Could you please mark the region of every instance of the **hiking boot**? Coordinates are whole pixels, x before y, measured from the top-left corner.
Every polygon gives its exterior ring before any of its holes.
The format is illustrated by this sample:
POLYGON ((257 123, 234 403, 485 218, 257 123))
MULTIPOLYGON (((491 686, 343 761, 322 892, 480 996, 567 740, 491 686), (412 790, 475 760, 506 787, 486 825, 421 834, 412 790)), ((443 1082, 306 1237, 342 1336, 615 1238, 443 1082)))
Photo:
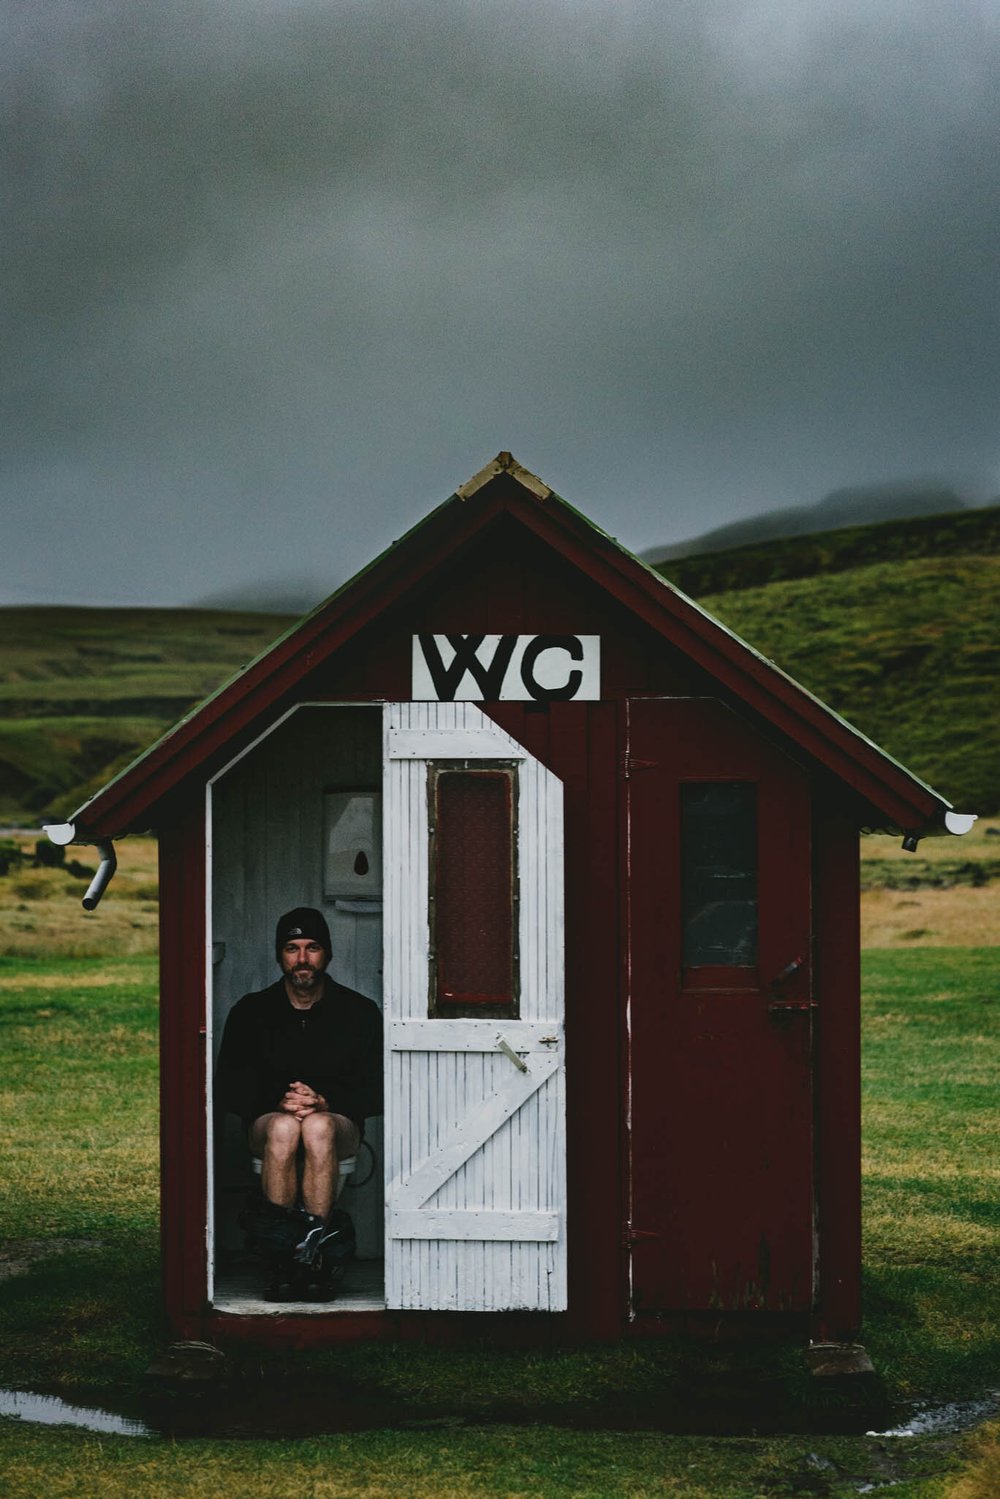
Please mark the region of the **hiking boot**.
POLYGON ((246 1232, 245 1243, 247 1250, 269 1261, 289 1256, 295 1251, 309 1226, 306 1216, 299 1209, 277 1206, 258 1194, 249 1199, 238 1220, 246 1232))
POLYGON ((303 1267, 299 1272, 303 1276, 299 1293, 301 1300, 312 1302, 331 1302, 337 1294, 339 1277, 330 1276, 321 1256, 312 1267, 303 1267))
POLYGON ((263 1293, 264 1299, 269 1302, 287 1302, 299 1299, 298 1285, 294 1273, 296 1267, 292 1266, 279 1270, 275 1270, 265 1285, 263 1293))
POLYGON ((327 1234, 327 1226, 324 1219, 316 1215, 306 1214, 306 1230, 300 1242, 296 1245, 293 1257, 298 1264, 311 1265, 317 1257, 327 1234))

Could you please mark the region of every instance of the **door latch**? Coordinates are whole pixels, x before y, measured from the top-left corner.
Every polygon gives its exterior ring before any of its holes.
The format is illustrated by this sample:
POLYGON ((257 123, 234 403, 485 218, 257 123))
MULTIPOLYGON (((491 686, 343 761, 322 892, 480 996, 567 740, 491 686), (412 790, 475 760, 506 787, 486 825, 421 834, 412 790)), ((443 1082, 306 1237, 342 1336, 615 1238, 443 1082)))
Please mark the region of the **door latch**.
POLYGON ((499 1050, 503 1052, 514 1064, 521 1072, 527 1072, 528 1068, 526 1063, 518 1055, 503 1037, 498 1037, 498 1044, 499 1050))

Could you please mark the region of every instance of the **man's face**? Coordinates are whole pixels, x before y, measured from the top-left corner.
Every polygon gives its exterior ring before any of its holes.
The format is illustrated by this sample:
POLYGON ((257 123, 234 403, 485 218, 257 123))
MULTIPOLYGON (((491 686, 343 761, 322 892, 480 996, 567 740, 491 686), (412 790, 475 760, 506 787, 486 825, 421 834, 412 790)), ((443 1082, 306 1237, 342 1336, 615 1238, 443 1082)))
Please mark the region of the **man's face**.
POLYGON ((283 945, 280 956, 281 966, 287 982, 297 997, 308 998, 312 997, 320 990, 322 977, 328 961, 326 952, 322 945, 311 939, 291 939, 283 945))

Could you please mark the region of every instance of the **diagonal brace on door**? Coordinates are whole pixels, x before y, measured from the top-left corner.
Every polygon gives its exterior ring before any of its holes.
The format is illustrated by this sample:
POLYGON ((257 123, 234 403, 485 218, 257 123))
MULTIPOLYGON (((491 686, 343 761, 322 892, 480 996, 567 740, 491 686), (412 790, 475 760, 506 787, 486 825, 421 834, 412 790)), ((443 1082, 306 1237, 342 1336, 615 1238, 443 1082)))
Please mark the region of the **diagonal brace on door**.
POLYGON ((398 1178, 388 1187, 387 1198, 395 1208, 419 1208, 512 1116, 559 1069, 560 1057, 556 1054, 541 1054, 532 1058, 531 1066, 523 1072, 512 1073, 504 1087, 488 1097, 462 1121, 449 1144, 427 1157, 406 1179, 398 1178))

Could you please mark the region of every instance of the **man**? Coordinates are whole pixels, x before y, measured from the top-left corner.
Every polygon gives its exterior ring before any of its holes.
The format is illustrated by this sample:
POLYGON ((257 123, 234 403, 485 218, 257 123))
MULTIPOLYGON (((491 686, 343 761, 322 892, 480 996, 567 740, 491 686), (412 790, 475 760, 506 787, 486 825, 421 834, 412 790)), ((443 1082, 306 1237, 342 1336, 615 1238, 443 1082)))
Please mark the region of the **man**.
POLYGON ((251 1152, 262 1161, 261 1182, 265 1203, 292 1216, 301 1203, 300 1236, 293 1253, 296 1262, 312 1265, 323 1243, 334 1204, 338 1162, 358 1151, 365 1119, 382 1112, 382 1036, 380 1011, 371 1000, 331 980, 325 971, 332 957, 330 931, 321 911, 300 906, 282 916, 276 925, 275 952, 283 976, 269 988, 242 996, 226 1020, 216 1075, 216 1097, 223 1108, 242 1117, 251 1152))

